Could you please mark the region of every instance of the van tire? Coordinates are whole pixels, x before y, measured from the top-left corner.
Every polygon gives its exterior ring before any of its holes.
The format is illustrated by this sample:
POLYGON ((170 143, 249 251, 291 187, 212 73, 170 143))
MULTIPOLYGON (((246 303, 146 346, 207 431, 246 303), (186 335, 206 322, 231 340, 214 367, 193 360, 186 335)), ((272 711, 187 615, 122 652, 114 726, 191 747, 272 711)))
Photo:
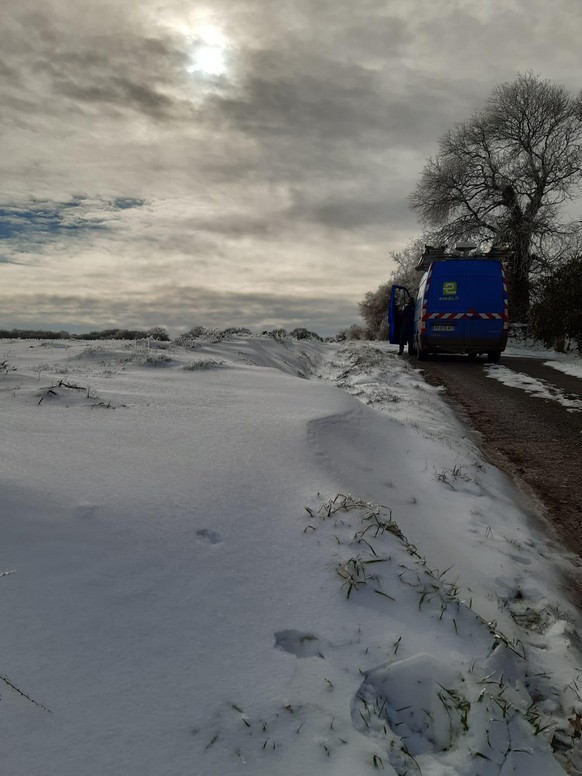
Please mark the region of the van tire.
POLYGON ((476 360, 478 354, 476 353, 468 353, 468 360, 472 361, 476 360))
POLYGON ((492 351, 487 353, 487 361, 490 363, 498 363, 500 359, 501 353, 500 351, 492 351))
POLYGON ((418 360, 422 361, 426 360, 428 355, 426 351, 421 348, 420 343, 420 338, 417 336, 415 343, 415 354, 418 360))

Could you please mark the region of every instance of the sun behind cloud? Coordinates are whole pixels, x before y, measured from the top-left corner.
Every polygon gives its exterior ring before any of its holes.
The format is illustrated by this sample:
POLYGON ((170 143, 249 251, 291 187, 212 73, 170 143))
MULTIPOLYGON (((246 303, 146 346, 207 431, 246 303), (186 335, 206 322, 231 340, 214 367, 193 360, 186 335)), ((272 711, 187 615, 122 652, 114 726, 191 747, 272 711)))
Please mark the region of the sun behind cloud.
POLYGON ((187 68, 189 72, 198 72, 204 75, 215 76, 223 75, 226 71, 226 62, 223 50, 217 46, 201 45, 196 48, 192 58, 191 64, 187 68))
POLYGON ((188 36, 191 40, 191 47, 190 62, 187 68, 188 72, 211 76, 221 76, 227 72, 228 58, 228 42, 226 38, 218 28, 211 25, 205 25, 191 31, 188 36))
POLYGON ((187 55, 186 72, 211 78, 226 75, 228 70, 230 42, 220 28, 215 24, 205 21, 195 22, 172 21, 169 26, 183 38, 187 55))

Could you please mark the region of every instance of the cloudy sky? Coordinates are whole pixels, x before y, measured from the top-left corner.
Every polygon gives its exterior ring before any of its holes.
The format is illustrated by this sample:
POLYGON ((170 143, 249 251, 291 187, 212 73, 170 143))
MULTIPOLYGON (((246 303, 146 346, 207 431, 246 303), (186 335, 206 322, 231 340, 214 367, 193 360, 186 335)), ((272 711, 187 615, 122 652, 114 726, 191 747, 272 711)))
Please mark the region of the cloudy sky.
POLYGON ((386 279, 393 268, 389 253, 404 247, 420 230, 406 200, 442 132, 480 106, 493 86, 529 69, 576 91, 582 86, 582 0, 307 0, 2 0, 0 11, 0 327, 41 327, 71 330, 160 325, 177 334, 193 326, 306 327, 328 335, 358 320, 357 302, 386 279))

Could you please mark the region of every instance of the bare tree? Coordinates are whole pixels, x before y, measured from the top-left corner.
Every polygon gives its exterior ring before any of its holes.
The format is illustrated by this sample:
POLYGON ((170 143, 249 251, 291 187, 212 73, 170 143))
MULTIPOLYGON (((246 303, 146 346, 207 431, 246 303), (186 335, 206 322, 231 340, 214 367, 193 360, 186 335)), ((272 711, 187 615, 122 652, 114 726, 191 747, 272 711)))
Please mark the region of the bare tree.
POLYGON ((544 241, 555 239, 572 230, 573 226, 560 223, 560 208, 565 201, 572 198, 582 179, 582 97, 573 96, 563 87, 528 73, 518 75, 515 81, 497 86, 488 99, 484 108, 467 121, 456 126, 441 138, 439 152, 429 160, 410 199, 411 206, 423 224, 437 230, 439 241, 470 240, 502 246, 508 251, 507 270, 511 313, 514 320, 525 320, 529 306, 530 276, 543 249, 544 241))
POLYGON ((366 324, 365 330, 367 339, 376 340, 383 340, 387 339, 388 333, 388 325, 387 318, 390 293, 392 284, 389 281, 379 285, 376 291, 366 292, 364 298, 358 305, 359 311, 366 324))
POLYGON ((393 251, 389 254, 397 266, 389 278, 390 285, 401 285, 407 288, 411 294, 415 295, 418 289, 422 273, 416 270, 426 244, 432 244, 436 241, 432 235, 423 235, 409 241, 405 248, 400 251, 393 251))
POLYGON ((387 318, 390 293, 393 285, 400 285, 406 287, 412 295, 415 295, 419 285, 421 275, 415 268, 419 261, 426 242, 430 242, 432 238, 421 236, 410 241, 402 251, 391 251, 390 256, 396 266, 386 282, 378 286, 377 290, 367 292, 364 298, 358 305, 360 314, 366 323, 367 334, 369 339, 384 340, 388 338, 388 323, 387 318))

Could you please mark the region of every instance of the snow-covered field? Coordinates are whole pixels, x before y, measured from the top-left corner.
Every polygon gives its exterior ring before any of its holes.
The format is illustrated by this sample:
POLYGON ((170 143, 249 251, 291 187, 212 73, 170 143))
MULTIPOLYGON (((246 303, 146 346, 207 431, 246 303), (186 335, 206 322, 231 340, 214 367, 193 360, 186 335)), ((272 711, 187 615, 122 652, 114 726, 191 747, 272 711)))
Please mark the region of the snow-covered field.
POLYGON ((3 772, 12 776, 269 776, 356 776, 374 772, 430 776, 582 773, 579 738, 582 721, 578 612, 564 595, 565 578, 578 568, 541 530, 541 520, 504 475, 484 460, 471 436, 420 373, 385 344, 329 344, 235 336, 228 340, 151 349, 129 343, 0 341, 1 484, 0 709, 3 772))

